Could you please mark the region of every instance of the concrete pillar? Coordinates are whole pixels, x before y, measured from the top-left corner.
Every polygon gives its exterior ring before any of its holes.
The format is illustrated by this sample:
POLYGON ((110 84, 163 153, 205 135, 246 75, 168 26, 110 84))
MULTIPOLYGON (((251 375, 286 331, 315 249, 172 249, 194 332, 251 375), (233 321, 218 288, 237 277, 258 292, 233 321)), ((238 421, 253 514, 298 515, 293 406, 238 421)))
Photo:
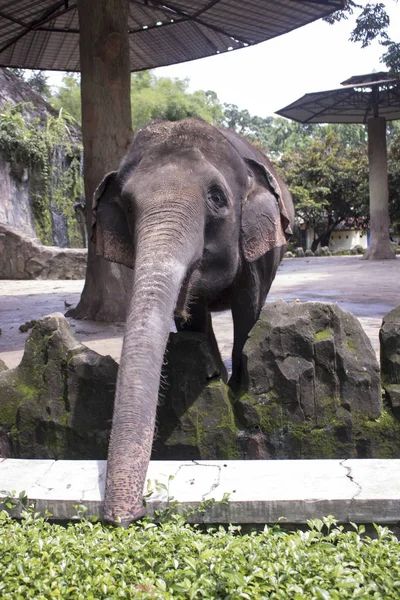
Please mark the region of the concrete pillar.
POLYGON ((391 259, 396 257, 393 247, 390 243, 389 232, 388 187, 387 164, 386 131, 386 119, 383 117, 375 117, 368 120, 368 143, 369 165, 370 209, 370 223, 371 237, 370 246, 363 258, 373 260, 391 259))

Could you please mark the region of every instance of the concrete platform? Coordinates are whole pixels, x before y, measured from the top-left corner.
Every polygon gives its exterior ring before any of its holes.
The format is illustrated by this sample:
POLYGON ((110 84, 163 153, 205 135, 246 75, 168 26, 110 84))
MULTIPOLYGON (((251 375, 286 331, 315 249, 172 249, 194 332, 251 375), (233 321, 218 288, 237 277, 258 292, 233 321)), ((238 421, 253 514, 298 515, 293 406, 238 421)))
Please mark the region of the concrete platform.
MULTIPOLYGON (((299 300, 306 301, 337 302, 342 309, 350 311, 359 319, 379 359, 379 344, 378 335, 383 316, 399 304, 400 260, 384 261, 362 261, 359 256, 338 256, 313 258, 285 259, 280 266, 267 300, 272 301, 282 298, 287 301, 299 300)), ((65 312, 67 306, 78 304, 84 280, 59 280, 5 281, 0 282, 0 357, 10 369, 16 367, 22 358, 25 342, 29 332, 21 333, 18 328, 23 323, 58 311, 65 312)), ((100 354, 109 354, 118 362, 120 357, 124 328, 124 323, 107 323, 69 320, 77 339, 100 354)), ((229 362, 232 348, 232 320, 229 311, 213 314, 213 326, 223 359, 229 362)))
MULTIPOLYGON (((333 515, 341 522, 395 524, 400 521, 400 460, 371 460, 233 461, 151 461, 144 493, 153 492, 147 501, 148 514, 153 514, 155 509, 168 507, 168 499, 179 502, 181 511, 193 508, 192 514, 188 516, 188 522, 207 523, 275 523, 281 518, 292 524, 304 524, 311 518, 333 515), (196 510, 206 501, 213 499, 202 513, 196 510), (227 500, 221 503, 225 495, 227 500)), ((40 513, 48 509, 56 519, 69 519, 78 513, 75 505, 84 504, 87 508, 86 517, 100 515, 105 483, 106 461, 67 461, 0 459, 0 496, 4 496, 3 490, 17 493, 24 491, 40 513)))

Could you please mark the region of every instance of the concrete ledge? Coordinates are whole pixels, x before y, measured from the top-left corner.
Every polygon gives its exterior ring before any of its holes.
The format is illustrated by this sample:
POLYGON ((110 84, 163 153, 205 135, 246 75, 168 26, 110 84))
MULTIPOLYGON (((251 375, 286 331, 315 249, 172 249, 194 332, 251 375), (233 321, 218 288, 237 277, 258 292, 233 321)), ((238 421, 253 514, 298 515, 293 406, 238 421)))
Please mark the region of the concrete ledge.
MULTIPOLYGON (((214 499, 203 513, 194 510, 188 521, 200 523, 275 523, 283 516, 288 523, 301 524, 310 519, 332 514, 341 522, 393 524, 400 521, 400 459, 386 460, 361 460, 353 460, 252 461, 152 461, 149 467, 145 495, 152 489, 153 493, 147 501, 148 514, 159 508, 166 508, 171 497, 180 504, 179 510, 196 509, 205 501, 214 499), (225 494, 229 495, 228 503, 219 503, 225 494)), ((5 495, 2 490, 19 492, 24 491, 40 513, 49 510, 56 519, 69 519, 77 514, 76 504, 84 504, 87 508, 86 517, 101 515, 107 461, 67 461, 0 459, 0 497, 5 495)))

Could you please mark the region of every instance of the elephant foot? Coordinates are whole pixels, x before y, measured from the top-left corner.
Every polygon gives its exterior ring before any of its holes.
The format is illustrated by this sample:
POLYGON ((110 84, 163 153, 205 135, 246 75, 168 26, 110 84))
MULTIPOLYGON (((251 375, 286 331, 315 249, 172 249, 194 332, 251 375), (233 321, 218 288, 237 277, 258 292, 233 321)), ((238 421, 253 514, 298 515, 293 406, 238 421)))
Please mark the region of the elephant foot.
POLYGON ((122 518, 116 517, 111 513, 107 512, 103 513, 103 519, 109 523, 116 526, 124 529, 128 528, 130 524, 146 516, 146 511, 145 507, 140 507, 138 510, 134 511, 129 515, 122 518))

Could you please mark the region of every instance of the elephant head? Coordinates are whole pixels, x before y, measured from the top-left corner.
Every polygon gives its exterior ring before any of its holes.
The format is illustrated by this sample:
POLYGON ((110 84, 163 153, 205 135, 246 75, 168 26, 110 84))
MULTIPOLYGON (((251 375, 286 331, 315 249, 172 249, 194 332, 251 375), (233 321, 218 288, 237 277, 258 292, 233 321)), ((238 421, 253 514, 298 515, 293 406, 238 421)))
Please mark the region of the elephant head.
POLYGON ((199 306, 211 306, 217 297, 225 295, 233 306, 242 303, 241 292, 252 306, 250 319, 243 318, 235 336, 236 356, 234 371, 238 369, 239 356, 249 329, 255 322, 286 245, 285 233, 290 229, 293 209, 286 188, 276 175, 267 159, 258 151, 234 134, 194 118, 178 122, 154 122, 138 132, 118 172, 109 173, 98 187, 94 199, 93 237, 98 253, 110 260, 121 263, 133 269, 132 291, 118 376, 108 462, 104 517, 108 521, 126 524, 143 515, 142 494, 153 440, 160 375, 168 336, 174 316, 190 328, 192 321, 201 321, 199 306), (250 280, 251 290, 242 290, 250 280))

